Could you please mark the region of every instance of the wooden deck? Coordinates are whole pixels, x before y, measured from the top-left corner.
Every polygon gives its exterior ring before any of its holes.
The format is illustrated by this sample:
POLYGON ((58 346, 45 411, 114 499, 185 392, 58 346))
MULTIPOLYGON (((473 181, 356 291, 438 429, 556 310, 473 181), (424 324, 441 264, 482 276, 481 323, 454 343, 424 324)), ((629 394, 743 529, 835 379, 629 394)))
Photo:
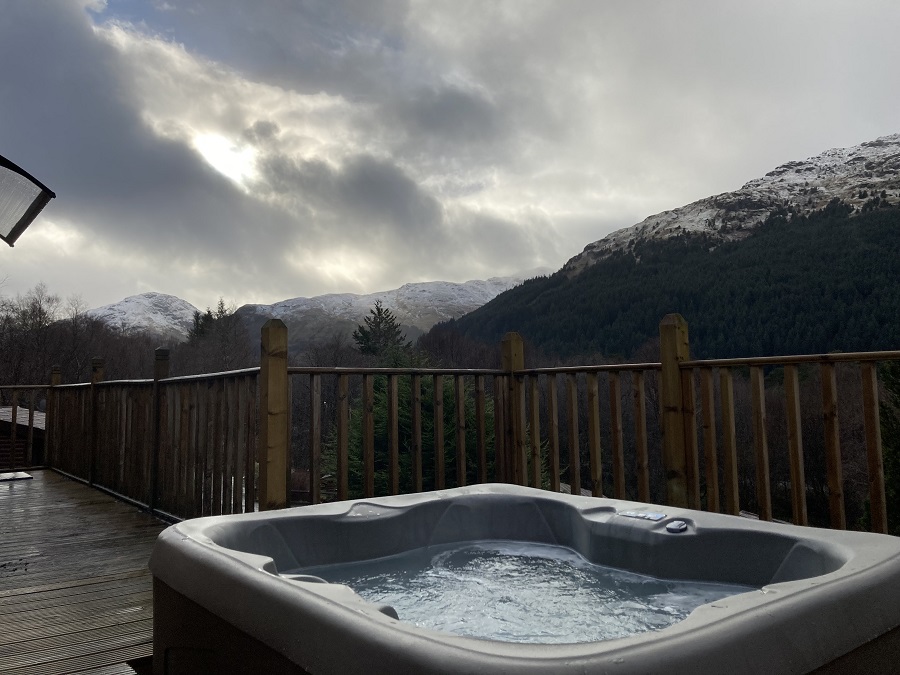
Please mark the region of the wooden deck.
POLYGON ((136 661, 143 666, 152 654, 152 580, 147 564, 155 540, 166 524, 105 494, 48 470, 32 471, 33 479, 0 483, 0 672, 7 674, 94 673, 133 673, 126 661, 136 661))

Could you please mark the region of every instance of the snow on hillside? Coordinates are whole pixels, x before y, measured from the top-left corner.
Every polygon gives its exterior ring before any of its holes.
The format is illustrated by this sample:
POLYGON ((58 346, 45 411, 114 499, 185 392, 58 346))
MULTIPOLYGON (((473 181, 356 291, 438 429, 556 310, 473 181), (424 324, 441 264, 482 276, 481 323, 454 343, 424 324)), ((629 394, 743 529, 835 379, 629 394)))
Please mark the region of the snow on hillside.
POLYGON ((804 161, 792 161, 778 167, 764 176, 750 181, 738 190, 702 199, 682 207, 654 215, 635 225, 614 232, 602 239, 586 246, 583 252, 570 259, 563 268, 571 273, 576 273, 617 251, 632 251, 636 242, 653 239, 666 239, 688 233, 705 233, 722 240, 740 239, 748 235, 748 230, 765 221, 766 217, 777 208, 791 206, 802 213, 821 208, 835 197, 858 207, 873 196, 886 192, 888 201, 895 203, 900 199, 900 134, 892 134, 854 147, 831 149, 804 161))
MULTIPOLYGON (((322 316, 361 323, 377 299, 394 312, 400 323, 426 331, 437 322, 458 317, 481 306, 502 292, 530 278, 551 273, 549 268, 538 268, 518 275, 457 283, 438 281, 406 284, 400 288, 366 295, 344 294, 331 294, 308 298, 295 298, 268 305, 245 305, 237 311, 245 317, 254 315, 269 318, 280 318, 287 323, 301 319, 316 321, 322 316)), ((119 302, 91 310, 86 314, 103 321, 112 327, 128 331, 141 331, 179 340, 187 339, 197 307, 175 296, 158 293, 145 293, 127 298, 119 302)))
POLYGON ((88 316, 101 320, 111 327, 127 331, 153 333, 165 337, 180 340, 186 339, 188 332, 193 325, 193 318, 197 308, 186 301, 175 296, 160 293, 150 292, 128 297, 118 302, 87 311, 88 316))

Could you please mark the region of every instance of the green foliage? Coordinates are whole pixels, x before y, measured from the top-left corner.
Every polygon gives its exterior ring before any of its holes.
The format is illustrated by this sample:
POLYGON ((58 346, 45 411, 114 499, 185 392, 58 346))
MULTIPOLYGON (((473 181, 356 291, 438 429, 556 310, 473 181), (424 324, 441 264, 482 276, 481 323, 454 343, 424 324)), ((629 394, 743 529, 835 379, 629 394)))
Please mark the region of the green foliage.
POLYGON ((387 351, 396 350, 408 350, 410 346, 405 337, 394 315, 391 310, 383 307, 381 301, 376 300, 374 307, 370 311, 370 316, 364 318, 364 324, 358 326, 352 336, 360 352, 365 355, 379 356, 387 351))
MULTIPOLYGON (((374 445, 375 495, 388 494, 389 489, 388 376, 375 376, 374 381, 374 445)), ((412 377, 401 375, 398 379, 398 419, 400 486, 400 493, 413 492, 413 462, 412 377)), ((434 437, 435 418, 434 414, 435 378, 426 375, 421 378, 421 421, 423 490, 436 489, 436 471, 434 437)), ((444 376, 441 382, 445 455, 444 459, 445 487, 456 486, 457 440, 455 394, 453 377, 444 376)), ((363 497, 363 413, 360 396, 356 394, 351 408, 349 442, 349 488, 351 498, 363 497)), ((465 385, 465 449, 466 483, 477 483, 477 436, 474 387, 470 380, 465 385)), ((337 474, 337 446, 336 429, 331 428, 322 451, 322 474, 337 474)), ((492 475, 494 450, 492 429, 494 422, 493 401, 488 397, 485 403, 486 449, 488 475, 492 475)), ((408 357, 395 365, 411 366, 413 357, 408 357)), ((415 367, 424 367, 419 362, 415 367)))
POLYGON ((668 240, 637 243, 633 254, 618 253, 569 278, 562 270, 548 278, 530 280, 455 322, 463 336, 496 345, 505 332, 516 330, 543 352, 569 358, 586 354, 629 357, 644 343, 658 336, 658 323, 667 313, 678 312, 688 319, 693 355, 705 358, 889 349, 900 346, 900 286, 896 282, 897 262, 900 258, 900 208, 884 206, 851 216, 852 208, 837 200, 807 217, 778 212, 740 241, 724 243, 703 235, 686 235, 668 240))

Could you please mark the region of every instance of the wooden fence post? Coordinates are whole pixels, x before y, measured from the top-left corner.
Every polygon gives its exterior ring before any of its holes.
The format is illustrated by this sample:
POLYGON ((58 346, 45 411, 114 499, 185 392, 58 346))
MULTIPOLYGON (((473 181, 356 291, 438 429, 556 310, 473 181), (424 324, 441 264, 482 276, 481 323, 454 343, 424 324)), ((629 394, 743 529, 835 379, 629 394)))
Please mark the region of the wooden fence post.
POLYGON ((47 393, 47 397, 44 432, 44 463, 48 468, 52 468, 53 464, 54 455, 56 448, 55 438, 56 432, 55 424, 56 420, 55 416, 58 404, 56 387, 62 384, 61 365, 55 365, 51 367, 50 386, 47 393))
POLYGON ((524 484, 526 480, 525 439, 525 414, 524 375, 516 373, 524 369, 524 346, 522 338, 518 333, 508 332, 501 341, 501 368, 509 373, 507 380, 508 388, 505 437, 504 450, 506 454, 503 464, 505 470, 501 480, 505 482, 524 484))
POLYGON ((160 426, 162 421, 159 380, 169 378, 170 366, 170 356, 169 349, 160 347, 155 350, 152 401, 152 435, 151 450, 152 454, 150 470, 150 492, 148 502, 149 509, 151 513, 155 510, 158 492, 159 463, 161 454, 160 443, 160 426))
POLYGON ((94 357, 91 362, 91 377, 90 392, 91 410, 89 440, 88 448, 90 453, 88 479, 90 485, 94 484, 96 476, 96 470, 98 450, 98 425, 99 403, 99 389, 96 385, 105 379, 105 363, 103 358, 98 357, 94 357))
POLYGON ((258 490, 260 511, 289 507, 288 488, 290 466, 288 450, 289 446, 289 380, 287 370, 287 328, 280 319, 270 319, 261 328, 260 397, 260 410, 259 485, 258 490))
POLYGON ((687 321, 679 314, 669 314, 664 317, 660 324, 660 353, 661 367, 660 390, 661 422, 663 441, 663 461, 666 478, 666 501, 668 505, 685 508, 689 508, 688 471, 684 397, 680 363, 689 359, 689 346, 687 321))

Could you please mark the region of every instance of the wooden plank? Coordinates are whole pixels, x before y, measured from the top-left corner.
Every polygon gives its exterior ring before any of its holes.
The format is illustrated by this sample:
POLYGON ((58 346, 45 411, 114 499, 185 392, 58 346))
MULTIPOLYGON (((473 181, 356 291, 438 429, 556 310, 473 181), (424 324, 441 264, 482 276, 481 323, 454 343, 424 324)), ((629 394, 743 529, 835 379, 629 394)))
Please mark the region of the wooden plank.
POLYGON ((640 371, 631 371, 635 434, 635 448, 637 479, 638 500, 644 502, 650 502, 649 462, 647 433, 646 396, 644 374, 640 371))
POLYGON ((697 510, 701 508, 700 501, 699 457, 696 406, 695 378, 693 369, 683 369, 681 372, 683 423, 685 462, 684 461, 688 503, 689 508, 697 510))
POLYGON ((560 489, 560 453, 559 430, 558 389, 558 377, 555 373, 546 376, 547 391, 548 419, 549 468, 550 490, 558 493, 560 489))
POLYGON ((530 401, 529 405, 530 411, 530 443, 531 453, 530 457, 531 483, 533 487, 542 488, 542 470, 540 424, 540 405, 539 376, 535 375, 530 378, 530 401))
POLYGON ((622 417, 621 392, 621 377, 619 372, 610 372, 608 380, 611 428, 610 427, 614 497, 618 499, 627 499, 625 471, 624 438, 622 417))
POLYGON ((769 463, 766 427, 766 415, 764 377, 762 367, 751 367, 751 386, 752 410, 754 434, 753 434, 756 463, 756 487, 759 519, 763 520, 772 521, 772 513, 769 463))
POLYGON ((235 488, 234 484, 235 466, 236 425, 237 417, 236 413, 235 378, 231 377, 223 382, 224 388, 224 399, 223 404, 224 418, 222 422, 224 437, 223 488, 222 501, 222 513, 227 514, 233 513, 232 506, 234 499, 235 488))
POLYGON ((365 373, 362 377, 363 390, 362 410, 363 414, 362 425, 362 453, 363 475, 363 497, 373 497, 375 493, 374 484, 374 461, 375 457, 374 444, 374 375, 365 373))
POLYGON ((235 450, 235 460, 234 489, 232 509, 232 513, 239 513, 244 511, 244 496, 247 467, 248 443, 247 435, 248 423, 248 414, 249 388, 250 376, 244 376, 237 381, 237 438, 235 450))
POLYGON ((567 393, 567 412, 569 459, 569 470, 568 474, 570 485, 571 494, 580 495, 580 456, 578 422, 578 402, 577 381, 575 372, 566 375, 567 393))
POLYGON ((434 451, 434 465, 435 477, 434 481, 435 489, 445 489, 445 483, 444 413, 443 406, 443 375, 433 375, 433 429, 434 451))
POLYGON ((337 483, 337 500, 348 500, 349 490, 349 468, 348 461, 350 412, 349 407, 349 375, 342 373, 338 378, 337 433, 337 451, 336 461, 337 483))
POLYGON ((599 389, 597 373, 586 373, 587 409, 588 424, 589 470, 591 478, 591 490, 594 497, 603 497, 601 452, 599 397, 599 389))
POLYGON ((394 495, 400 493, 399 439, 399 376, 391 373, 388 377, 388 409, 387 413, 388 436, 389 494, 394 495))
POLYGON ((721 506, 720 501, 717 450, 717 438, 713 372, 712 368, 701 368, 700 373, 700 379, 704 460, 707 509, 712 512, 719 512, 721 506))
MULTIPOLYGON (((1 553, 3 586, 0 592, 0 673, 65 673, 98 669, 121 670, 125 660, 150 657, 152 653, 152 579, 147 564, 152 547, 165 524, 109 496, 48 470, 33 471, 34 480, 18 482, 0 491, 0 542, 19 554, 1 553)), ((109 401, 118 409, 120 403, 109 401)))
POLYGON ((871 526, 872 531, 886 534, 888 530, 881 430, 880 425, 878 386, 876 365, 872 363, 861 363, 863 405, 869 487, 871 526))
POLYGON ((784 368, 785 401, 786 413, 787 434, 792 500, 792 512, 794 523, 803 526, 808 524, 806 497, 806 486, 803 451, 798 367, 794 365, 789 365, 784 368))
POLYGON ((731 371, 723 367, 720 371, 720 398, 723 442, 725 513, 733 515, 740 515, 737 452, 734 399, 733 378, 731 371))
POLYGON ((821 378, 825 443, 825 453, 831 528, 846 529, 846 520, 843 499, 843 487, 841 455, 839 433, 837 385, 834 364, 826 363, 821 365, 821 378))
POLYGON ((494 424, 494 479, 498 482, 507 482, 506 451, 506 419, 505 410, 506 400, 505 396, 506 386, 505 376, 499 375, 493 377, 494 424))
POLYGON ((475 405, 476 427, 477 457, 477 482, 482 483, 487 482, 486 406, 485 385, 485 375, 477 375, 475 382, 475 405))
POLYGON ((310 502, 317 505, 321 500, 320 490, 321 486, 321 451, 322 423, 321 419, 322 405, 322 394, 321 375, 315 373, 309 375, 310 403, 309 452, 309 484, 310 502))
POLYGON ((411 399, 412 409, 411 414, 412 436, 412 476, 413 492, 418 493, 423 491, 423 465, 422 414, 421 375, 413 374, 411 381, 411 399))
POLYGON ((465 403, 465 388, 464 377, 461 375, 454 376, 455 424, 456 448, 456 486, 464 486, 466 483, 466 426, 465 403))

